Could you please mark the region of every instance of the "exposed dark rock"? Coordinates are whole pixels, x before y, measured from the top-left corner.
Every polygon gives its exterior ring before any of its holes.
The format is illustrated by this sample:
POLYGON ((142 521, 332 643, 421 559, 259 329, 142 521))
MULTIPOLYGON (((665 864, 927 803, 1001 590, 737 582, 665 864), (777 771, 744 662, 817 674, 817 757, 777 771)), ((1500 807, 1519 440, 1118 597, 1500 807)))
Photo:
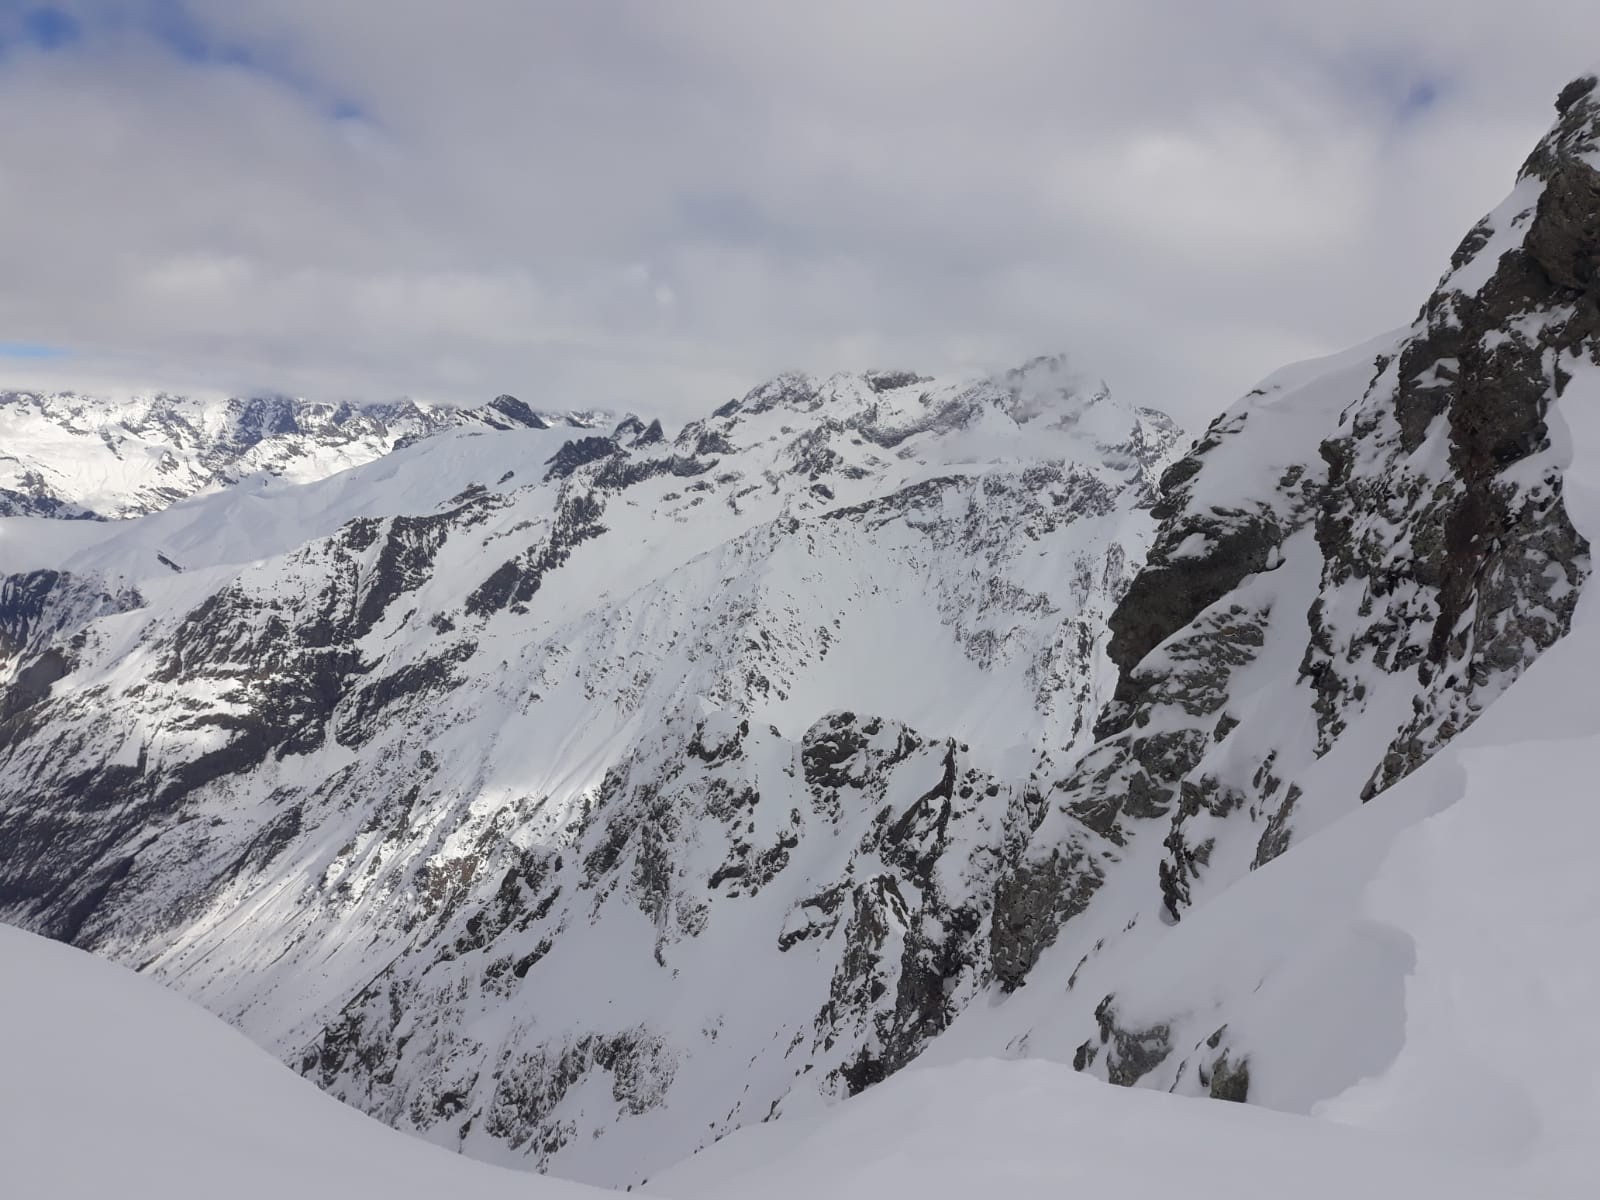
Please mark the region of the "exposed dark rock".
POLYGON ((1120 704, 1131 704, 1138 695, 1132 672, 1149 652, 1235 588, 1246 576, 1267 569, 1286 532, 1267 511, 1227 513, 1163 531, 1145 569, 1137 575, 1110 618, 1111 639, 1107 653, 1122 673, 1115 699, 1120 704), (1204 539, 1204 549, 1178 558, 1170 554, 1178 545, 1196 537, 1204 539))
POLYGON ((930 377, 923 376, 911 371, 897 370, 870 371, 864 376, 873 392, 883 392, 930 381, 930 377))
POLYGON ((1129 1029, 1120 1025, 1114 997, 1107 995, 1098 1006, 1094 1014, 1099 1030, 1099 1049, 1088 1042, 1078 1048, 1074 1061, 1075 1068, 1082 1071, 1097 1061, 1103 1062, 1109 1082, 1122 1086, 1132 1086, 1162 1063, 1171 1052, 1171 1028, 1165 1024, 1157 1024, 1141 1029, 1129 1029))
POLYGON ((48 697, 53 684, 71 672, 71 659, 58 647, 50 647, 19 670, 10 686, 0 693, 0 740, 4 737, 3 728, 13 716, 48 697))
POLYGON ((608 437, 588 436, 567 441, 547 462, 546 480, 567 478, 582 466, 608 457, 618 451, 618 445, 608 437))
POLYGON ((994 979, 1009 991, 1022 985, 1043 950, 1050 945, 1062 924, 1085 910, 1104 878, 1103 870, 1078 847, 1056 847, 1041 862, 1020 864, 1002 878, 996 891, 990 927, 990 954, 994 979))
POLYGON ((1229 1056, 1225 1051, 1210 1068, 1208 1086, 1210 1098, 1244 1104, 1248 1099, 1250 1079, 1247 1059, 1241 1058, 1236 1063, 1230 1062, 1229 1056))
POLYGON ((589 491, 563 495, 547 538, 496 569, 467 599, 464 608, 469 616, 483 617, 507 608, 521 612, 537 593, 546 575, 564 566, 577 546, 603 533, 605 528, 600 519, 604 511, 604 502, 589 491))
POLYGON ((550 425, 531 409, 526 403, 515 397, 508 394, 503 394, 490 401, 488 407, 507 418, 514 424, 537 430, 549 429, 550 425))

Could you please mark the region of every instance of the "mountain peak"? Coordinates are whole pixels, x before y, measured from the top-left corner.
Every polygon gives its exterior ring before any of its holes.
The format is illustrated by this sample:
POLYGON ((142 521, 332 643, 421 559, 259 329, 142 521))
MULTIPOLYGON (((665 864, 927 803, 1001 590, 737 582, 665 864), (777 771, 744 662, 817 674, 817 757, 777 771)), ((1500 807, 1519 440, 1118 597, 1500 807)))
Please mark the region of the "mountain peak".
POLYGON ((1578 102, 1590 98, 1595 92, 1600 80, 1600 73, 1589 72, 1575 78, 1566 85, 1557 96, 1554 106, 1558 113, 1564 115, 1578 102))

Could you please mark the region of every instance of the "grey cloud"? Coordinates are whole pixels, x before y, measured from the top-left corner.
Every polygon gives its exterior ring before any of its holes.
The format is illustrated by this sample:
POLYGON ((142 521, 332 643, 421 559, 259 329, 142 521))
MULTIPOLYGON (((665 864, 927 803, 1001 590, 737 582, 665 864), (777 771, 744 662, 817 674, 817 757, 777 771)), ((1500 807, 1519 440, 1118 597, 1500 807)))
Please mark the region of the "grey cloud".
POLYGON ((1551 97, 1600 45, 1600 9, 1570 0, 1533 0, 1519 8, 1430 0, 1176 4, 825 2, 802 6, 688 0, 555 6, 481 0, 446 5, 405 0, 193 0, 188 24, 230 55, 180 54, 138 0, 69 3, 86 36, 53 53, 17 47, 0 59, 0 339, 69 346, 75 357, 27 369, 148 384, 470 400, 512 389, 541 404, 608 404, 686 418, 780 369, 907 364, 930 370, 989 368, 1059 348, 1125 395, 1197 423, 1280 362, 1342 347, 1409 319, 1465 227, 1497 200, 1548 117, 1551 97))

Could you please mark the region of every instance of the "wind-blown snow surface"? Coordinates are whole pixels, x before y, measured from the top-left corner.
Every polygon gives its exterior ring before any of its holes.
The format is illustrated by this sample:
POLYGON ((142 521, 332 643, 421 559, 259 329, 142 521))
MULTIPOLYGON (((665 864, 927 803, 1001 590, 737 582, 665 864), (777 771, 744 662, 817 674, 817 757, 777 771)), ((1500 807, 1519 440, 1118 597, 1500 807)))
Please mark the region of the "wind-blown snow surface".
POLYGON ((611 1193, 555 1180, 537 1179, 451 1155, 384 1127, 324 1095, 219 1021, 157 985, 76 950, 0 925, 0 1191, 10 1200, 218 1200, 323 1200, 381 1197, 385 1200, 596 1200, 611 1193))
POLYGON ((5 581, 8 694, 0 773, 0 840, 8 849, 0 902, 10 918, 143 967, 213 1009, 369 1113, 473 1154, 608 1182, 629 1182, 735 1126, 765 1118, 793 1090, 844 1095, 908 1061, 989 978, 988 910, 1007 847, 1027 823, 1029 771, 1083 741, 1109 686, 1104 624, 1153 526, 1145 507, 1177 431, 1160 414, 1128 410, 1050 360, 992 381, 941 383, 908 374, 778 379, 667 440, 659 427, 624 421, 608 438, 542 430, 444 434, 311 486, 240 485, 111 529, 18 518, 0 524, 16 572, 5 581))
POLYGON ((372 406, 332 405, 285 398, 202 398, 168 395, 91 396, 72 393, 0 392, 0 516, 31 515, 76 518, 123 518, 157 511, 179 499, 257 476, 309 482, 376 459, 408 441, 453 428, 505 429, 542 428, 552 424, 587 426, 599 423, 595 414, 576 414, 558 418, 537 414, 515 398, 505 395, 477 408, 431 407, 408 401, 372 406))

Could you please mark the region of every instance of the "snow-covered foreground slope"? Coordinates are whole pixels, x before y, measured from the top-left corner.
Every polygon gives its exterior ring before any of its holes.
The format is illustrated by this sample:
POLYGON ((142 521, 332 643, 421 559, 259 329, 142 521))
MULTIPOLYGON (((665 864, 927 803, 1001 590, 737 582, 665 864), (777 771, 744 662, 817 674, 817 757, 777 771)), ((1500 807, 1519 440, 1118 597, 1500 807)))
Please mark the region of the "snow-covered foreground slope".
POLYGON ((213 1200, 224 1196, 239 1200, 351 1200, 357 1196, 394 1200, 597 1200, 608 1193, 561 1181, 530 1178, 446 1153, 386 1128, 322 1094, 219 1021, 157 985, 77 950, 0 925, 0 1191, 10 1200, 213 1200))
POLYGON ((600 424, 594 413, 554 417, 535 413, 515 397, 503 396, 477 408, 427 406, 408 401, 372 406, 333 405, 286 398, 210 399, 163 394, 114 397, 61 393, 0 392, 0 516, 123 518, 158 511, 177 500, 256 476, 308 482, 369 462, 406 443, 452 428, 502 430, 600 424))
POLYGON ((681 1200, 871 1200, 912 1195, 923 1200, 1056 1200, 1073 1195, 1148 1200, 1181 1196, 1198 1200, 1348 1200, 1355 1197, 1391 1200, 1444 1196, 1465 1200, 1520 1196, 1514 1178, 1419 1149, 1405 1140, 1237 1105, 1200 1105, 1149 1092, 1110 1088, 1051 1061, 985 1059, 932 1068, 915 1067, 839 1107, 746 1129, 649 1181, 648 1191, 681 1200))
MULTIPOLYGON (((0 1092, 0 1181, 16 1200, 89 1200, 110 1195, 140 1200, 382 1197, 387 1200, 599 1197, 610 1193, 495 1168, 400 1135, 322 1094, 213 1017, 149 981, 66 946, 0 925, 0 1057, 6 1081, 0 1092)), ((1108 1088, 1054 1063, 988 1061, 909 1073, 840 1107, 746 1130, 652 1180, 647 1192, 688 1200, 742 1197, 783 1198, 921 1196, 931 1200, 967 1200, 978 1192, 1019 1200, 1060 1196, 1088 1186, 1134 1200, 1183 1194, 1201 1200, 1246 1198, 1452 1195, 1461 1199, 1505 1196, 1507 1179, 1410 1150, 1403 1141, 1235 1106, 1204 1109, 1162 1096, 1108 1088)))

